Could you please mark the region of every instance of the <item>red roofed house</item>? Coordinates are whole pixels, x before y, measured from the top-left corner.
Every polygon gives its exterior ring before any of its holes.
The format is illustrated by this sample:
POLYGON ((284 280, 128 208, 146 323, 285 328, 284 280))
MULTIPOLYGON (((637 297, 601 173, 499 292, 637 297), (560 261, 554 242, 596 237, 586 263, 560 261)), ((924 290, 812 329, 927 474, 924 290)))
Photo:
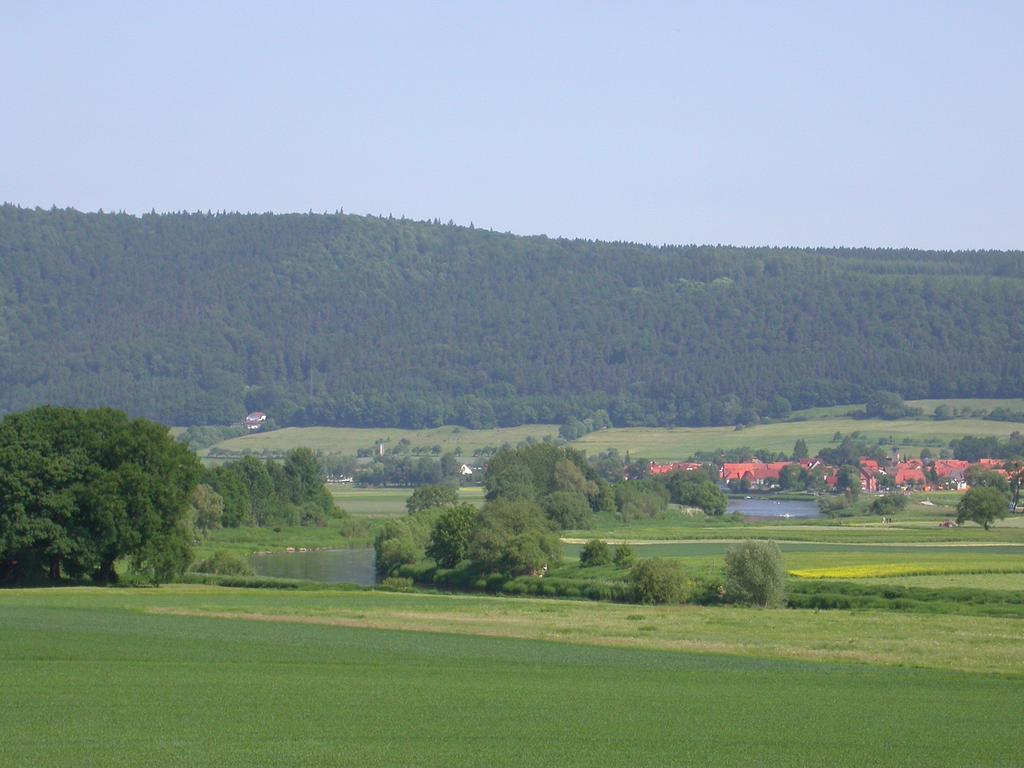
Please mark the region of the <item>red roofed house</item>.
POLYGON ((666 474, 676 471, 698 471, 702 470, 704 465, 696 462, 679 462, 668 464, 658 464, 652 461, 649 466, 649 471, 651 476, 666 474))
POLYGON ((928 483, 924 473, 922 461, 916 460, 911 460, 904 462, 898 463, 893 469, 894 484, 899 487, 914 486, 924 486, 928 483))
POLYGON ((941 479, 947 479, 956 474, 962 475, 969 466, 969 462, 963 460, 945 459, 936 459, 933 463, 936 475, 941 479))
POLYGON ((756 461, 740 463, 723 463, 719 474, 722 482, 739 481, 747 480, 751 486, 770 484, 778 481, 783 468, 794 463, 789 461, 777 462, 765 462, 756 461))

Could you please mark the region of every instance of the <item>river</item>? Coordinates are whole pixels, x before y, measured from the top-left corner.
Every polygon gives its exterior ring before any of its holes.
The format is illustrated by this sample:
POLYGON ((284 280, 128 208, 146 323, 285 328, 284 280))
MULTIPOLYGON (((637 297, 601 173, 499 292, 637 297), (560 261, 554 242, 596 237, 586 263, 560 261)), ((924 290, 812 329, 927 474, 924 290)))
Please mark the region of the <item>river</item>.
POLYGON ((769 498, 746 498, 742 499, 729 499, 727 511, 731 513, 737 513, 745 516, 763 518, 769 517, 784 518, 800 518, 804 519, 823 517, 816 502, 808 501, 776 500, 769 498))
POLYGON ((252 555, 252 567, 259 576, 309 580, 324 583, 351 583, 363 585, 372 585, 376 582, 374 549, 370 548, 323 550, 300 552, 279 552, 252 555))

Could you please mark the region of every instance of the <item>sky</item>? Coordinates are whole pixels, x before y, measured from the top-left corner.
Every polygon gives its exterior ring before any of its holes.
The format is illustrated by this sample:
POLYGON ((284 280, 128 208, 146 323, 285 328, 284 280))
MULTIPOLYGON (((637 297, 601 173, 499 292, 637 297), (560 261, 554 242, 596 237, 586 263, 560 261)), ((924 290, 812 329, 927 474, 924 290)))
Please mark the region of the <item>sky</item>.
POLYGON ((336 211, 428 218, 516 233, 649 243, 1024 249, 1024 3, 991 1, 707 2, 509 2, 135 3, 0 0, 0 66, 6 74, 0 108, 0 201, 30 206, 129 211, 336 211))

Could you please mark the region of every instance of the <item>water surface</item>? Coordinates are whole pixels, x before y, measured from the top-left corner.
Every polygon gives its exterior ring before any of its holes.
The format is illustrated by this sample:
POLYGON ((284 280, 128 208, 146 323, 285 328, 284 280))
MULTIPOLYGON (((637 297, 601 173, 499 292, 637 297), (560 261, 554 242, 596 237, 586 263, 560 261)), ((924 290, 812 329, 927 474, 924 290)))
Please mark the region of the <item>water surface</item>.
POLYGON ((729 499, 727 511, 731 513, 737 513, 745 516, 756 517, 800 518, 804 519, 824 517, 816 502, 810 501, 774 500, 770 498, 748 498, 744 499, 729 499))
POLYGON ((374 549, 370 548, 326 550, 300 552, 280 552, 252 555, 252 566, 257 575, 263 576, 309 580, 325 583, 352 583, 362 585, 372 585, 376 582, 374 549))

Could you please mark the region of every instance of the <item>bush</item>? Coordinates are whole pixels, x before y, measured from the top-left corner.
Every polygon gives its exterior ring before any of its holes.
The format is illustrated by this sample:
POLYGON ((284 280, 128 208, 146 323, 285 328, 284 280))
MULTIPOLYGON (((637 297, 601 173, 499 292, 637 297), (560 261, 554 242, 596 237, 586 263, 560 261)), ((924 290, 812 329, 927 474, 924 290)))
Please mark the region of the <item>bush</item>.
POLYGON ((870 505, 870 513, 881 516, 891 516, 897 512, 904 510, 907 505, 907 498, 899 494, 891 494, 875 499, 870 505))
POLYGON ((605 541, 599 539, 595 539, 587 542, 583 547, 580 553, 580 564, 584 567, 590 567, 610 564, 612 560, 611 550, 605 541))
POLYGON ((237 576, 250 576, 254 574, 252 568, 244 561, 225 550, 217 550, 213 555, 205 560, 195 563, 192 570, 201 573, 237 576))
POLYGON ((544 498, 543 503, 544 514, 557 526, 561 529, 581 529, 590 528, 593 522, 593 513, 586 497, 580 493, 569 491, 555 491, 544 498))
POLYGON ((629 580, 633 590, 635 599, 639 602, 652 604, 667 603, 681 603, 686 601, 692 592, 692 583, 683 572, 681 566, 674 561, 658 558, 641 560, 631 570, 629 580))
POLYGON ((375 540, 375 561, 377 573, 382 576, 388 576, 394 573, 400 566, 417 562, 422 554, 409 533, 391 538, 379 537, 375 540))
POLYGON ((635 560, 635 555, 631 546, 627 543, 620 543, 615 549, 613 559, 614 564, 621 567, 631 566, 635 560))
POLYGON ((390 576, 385 578, 379 583, 378 587, 390 591, 413 592, 413 579, 408 577, 390 576))
POLYGON ((738 602, 754 604, 764 607, 780 605, 784 601, 785 583, 785 573, 781 551, 774 542, 750 540, 730 548, 726 555, 726 590, 729 597, 738 602))

